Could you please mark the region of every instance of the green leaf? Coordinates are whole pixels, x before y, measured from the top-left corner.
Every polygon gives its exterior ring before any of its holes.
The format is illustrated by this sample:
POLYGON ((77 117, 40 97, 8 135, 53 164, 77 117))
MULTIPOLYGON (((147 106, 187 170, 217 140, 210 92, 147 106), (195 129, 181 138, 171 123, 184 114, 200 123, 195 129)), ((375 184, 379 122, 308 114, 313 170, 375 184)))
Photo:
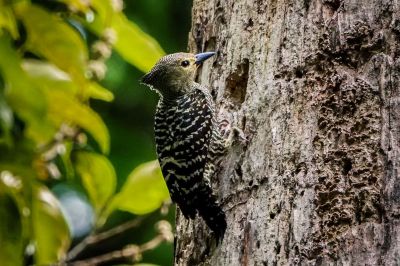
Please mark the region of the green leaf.
POLYGON ((17 15, 24 25, 27 31, 27 45, 28 49, 40 56, 44 57, 66 72, 80 85, 84 86, 86 82, 85 74, 88 57, 87 47, 85 45, 78 32, 71 27, 60 18, 33 4, 21 3, 16 6, 17 15))
POLYGON ((4 28, 9 32, 14 39, 17 39, 19 36, 17 24, 11 7, 2 1, 0 3, 0 37, 1 35, 1 29, 4 28))
POLYGON ((32 59, 26 59, 22 61, 22 67, 33 82, 37 86, 49 90, 61 90, 72 95, 76 95, 79 90, 77 85, 72 82, 70 76, 65 72, 61 70, 54 65, 50 63, 44 61, 32 59))
POLYGON ((1 92, 0 93, 0 146, 3 142, 4 143, 9 146, 11 146, 12 139, 11 136, 11 131, 14 121, 13 114, 11 109, 6 102, 1 92))
POLYGON ((106 203, 114 193, 116 185, 116 174, 112 165, 106 157, 98 154, 89 152, 79 151, 76 155, 76 159, 75 166, 78 173, 81 177, 83 185, 88 193, 89 197, 95 208, 98 214, 100 212, 106 203))
POLYGON ((69 94, 58 90, 49 90, 47 93, 49 108, 49 116, 54 122, 60 124, 66 121, 77 125, 89 132, 98 143, 103 153, 108 153, 109 149, 109 136, 107 128, 99 115, 87 106, 81 103, 69 94))
POLYGON ((110 26, 110 24, 112 20, 112 16, 113 16, 115 12, 111 1, 97 0, 92 0, 91 2, 91 6, 95 9, 96 13, 96 23, 102 23, 97 26, 99 30, 99 32, 110 26))
MULTIPOLYGON (((37 60, 24 60, 22 66, 34 84, 41 87, 45 95, 44 98, 47 99, 48 113, 48 117, 57 129, 62 123, 71 123, 79 126, 89 132, 98 143, 104 153, 107 153, 109 149, 109 137, 107 129, 99 115, 86 105, 80 102, 77 98, 78 87, 70 78, 68 74, 59 69, 55 66, 49 63, 37 60)), ((86 84, 87 88, 85 97, 90 97, 107 100, 112 100, 113 96, 112 93, 93 82, 86 84)))
POLYGON ((113 45, 117 52, 127 61, 142 71, 145 72, 149 71, 152 67, 165 53, 156 40, 144 32, 134 23, 128 19, 126 17, 122 12, 117 12, 111 15, 109 9, 105 12, 105 8, 99 1, 95 1, 94 4, 96 10, 100 10, 99 15, 95 17, 95 20, 91 23, 84 22, 89 29, 98 35, 102 35, 104 30, 108 28, 112 29, 116 36, 116 41, 113 45))
POLYGON ((117 40, 114 46, 120 55, 127 61, 142 71, 145 72, 149 71, 154 65, 165 53, 157 42, 150 36, 144 32, 135 24, 127 19, 123 13, 120 13, 113 18, 112 28, 117 32, 117 40))
POLYGON ((0 163, 0 194, 4 192, 11 197, 18 208, 20 216, 20 221, 22 225, 21 235, 25 244, 31 236, 31 221, 30 217, 31 203, 31 187, 30 178, 23 178, 26 176, 31 177, 35 175, 32 169, 26 164, 22 164, 22 162, 18 162, 19 158, 12 158, 15 160, 10 164, 5 163, 0 163))
POLYGON ((0 252, 0 260, 3 266, 16 266, 23 265, 23 244, 22 229, 21 216, 19 212, 18 207, 16 203, 10 195, 3 190, 0 184, 0 241, 1 245, 0 252))
POLYGON ((103 87, 97 83, 93 82, 91 82, 88 86, 85 92, 87 96, 88 97, 99 100, 110 102, 114 99, 114 96, 112 92, 103 87))
POLYGON ((134 213, 140 215, 152 212, 161 206, 163 202, 169 199, 169 193, 162 175, 161 170, 157 161, 152 161, 140 165, 131 172, 121 190, 121 192, 116 195, 111 205, 111 210, 117 209, 134 213))
MULTIPOLYGON (((22 66, 31 79, 33 81, 39 86, 43 87, 48 90, 62 90, 69 93, 74 95, 78 95, 80 86, 74 83, 71 79, 69 75, 65 72, 61 70, 54 65, 50 63, 39 60, 26 59, 22 62, 22 66)), ((111 92, 95 82, 89 82, 85 85, 85 89, 80 93, 85 99, 90 98, 107 101, 113 101, 113 96, 112 92, 111 92)))
POLYGON ((65 173, 64 175, 66 180, 72 180, 75 175, 75 172, 73 164, 71 158, 71 153, 73 149, 74 146, 73 141, 66 141, 64 142, 65 148, 65 153, 64 153, 60 155, 64 169, 65 173))
MULTIPOLYGON (((64 2, 67 6, 68 4, 69 9, 75 11, 79 11, 83 13, 89 12, 90 10, 90 1, 74 0, 59 0, 60 2, 64 2)), ((105 1, 103 2, 107 2, 109 1, 105 1)))
POLYGON ((44 186, 38 186, 34 188, 32 207, 32 218, 34 238, 36 246, 35 261, 37 265, 49 265, 53 263, 58 262, 65 257, 65 256, 70 244, 70 237, 68 227, 60 208, 60 204, 53 194, 44 186))
POLYGON ((3 97, 0 97, 0 126, 4 129, 2 130, 7 130, 7 131, 11 129, 13 124, 13 116, 12 111, 9 107, 5 101, 3 97))
POLYGON ((21 61, 15 50, 11 48, 10 40, 4 36, 0 38, 0 71, 3 75, 5 83, 5 96, 8 104, 24 121, 27 125, 26 133, 28 137, 34 140, 38 143, 43 143, 49 141, 52 137, 55 131, 51 124, 45 119, 46 115, 46 103, 44 95, 40 88, 33 86, 31 81, 21 67, 21 61))

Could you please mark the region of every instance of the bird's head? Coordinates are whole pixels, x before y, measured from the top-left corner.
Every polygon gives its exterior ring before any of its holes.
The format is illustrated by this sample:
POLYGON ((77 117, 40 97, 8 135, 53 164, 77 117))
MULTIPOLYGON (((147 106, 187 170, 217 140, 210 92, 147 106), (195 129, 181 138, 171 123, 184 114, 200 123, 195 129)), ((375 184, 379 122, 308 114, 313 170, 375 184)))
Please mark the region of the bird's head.
POLYGON ((168 55, 161 58, 149 72, 142 79, 142 83, 143 83, 157 90, 162 96, 180 96, 190 91, 191 85, 194 81, 196 70, 201 63, 215 54, 214 52, 207 52, 198 54, 184 53, 177 53, 168 55))

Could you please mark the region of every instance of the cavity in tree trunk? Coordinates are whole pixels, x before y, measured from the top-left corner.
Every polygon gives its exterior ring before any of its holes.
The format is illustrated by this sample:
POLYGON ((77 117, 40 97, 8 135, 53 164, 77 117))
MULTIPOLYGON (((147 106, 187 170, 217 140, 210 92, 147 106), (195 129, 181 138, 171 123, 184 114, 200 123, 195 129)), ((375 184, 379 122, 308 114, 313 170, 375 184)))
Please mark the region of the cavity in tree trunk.
POLYGON ((175 263, 179 265, 250 265, 327 264, 350 265, 400 265, 400 83, 400 3, 393 0, 280 0, 229 0, 194 0, 193 21, 189 41, 190 52, 214 51, 218 53, 213 63, 208 62, 202 68, 197 80, 211 89, 219 111, 219 120, 227 119, 244 131, 249 139, 248 144, 236 143, 223 160, 219 171, 212 181, 226 212, 228 226, 223 243, 216 248, 203 220, 186 221, 178 212, 177 223, 177 241, 175 263))

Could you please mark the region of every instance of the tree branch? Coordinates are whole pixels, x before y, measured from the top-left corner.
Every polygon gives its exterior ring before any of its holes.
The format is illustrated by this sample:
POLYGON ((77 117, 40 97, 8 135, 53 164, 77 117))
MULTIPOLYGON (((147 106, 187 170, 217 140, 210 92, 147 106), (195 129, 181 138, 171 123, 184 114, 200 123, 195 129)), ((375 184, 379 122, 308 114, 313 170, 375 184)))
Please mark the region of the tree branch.
POLYGON ((139 246, 135 245, 129 245, 120 250, 113 251, 105 254, 87 259, 82 260, 73 262, 69 262, 68 265, 73 266, 83 266, 96 265, 108 262, 119 259, 129 259, 134 262, 140 260, 143 252, 154 249, 158 246, 163 242, 173 242, 173 235, 171 225, 166 221, 161 221, 156 224, 157 229, 160 233, 156 237, 149 241, 139 246))
POLYGON ((97 233, 93 233, 89 235, 85 238, 77 245, 69 251, 66 261, 70 261, 77 257, 87 246, 97 243, 114 236, 122 233, 130 229, 138 226, 142 222, 144 218, 143 217, 139 217, 135 219, 122 224, 115 227, 109 230, 103 232, 97 233))

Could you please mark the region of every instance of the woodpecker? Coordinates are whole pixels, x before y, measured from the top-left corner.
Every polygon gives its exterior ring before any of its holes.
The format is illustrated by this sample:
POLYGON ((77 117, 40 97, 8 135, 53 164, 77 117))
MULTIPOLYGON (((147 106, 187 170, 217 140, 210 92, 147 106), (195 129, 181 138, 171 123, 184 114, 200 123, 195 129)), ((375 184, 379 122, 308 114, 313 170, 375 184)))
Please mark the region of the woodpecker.
POLYGON ((217 159, 224 154, 226 147, 226 142, 216 121, 213 100, 207 88, 194 81, 196 70, 201 63, 215 54, 214 52, 206 52, 194 55, 190 53, 177 53, 164 56, 155 65, 142 79, 142 83, 155 90, 160 96, 155 116, 155 140, 157 153, 162 172, 172 199, 179 207, 186 219, 194 219, 197 213, 202 217, 208 226, 214 233, 218 244, 222 240, 227 226, 225 214, 220 205, 210 183, 210 177, 214 174, 217 159))

